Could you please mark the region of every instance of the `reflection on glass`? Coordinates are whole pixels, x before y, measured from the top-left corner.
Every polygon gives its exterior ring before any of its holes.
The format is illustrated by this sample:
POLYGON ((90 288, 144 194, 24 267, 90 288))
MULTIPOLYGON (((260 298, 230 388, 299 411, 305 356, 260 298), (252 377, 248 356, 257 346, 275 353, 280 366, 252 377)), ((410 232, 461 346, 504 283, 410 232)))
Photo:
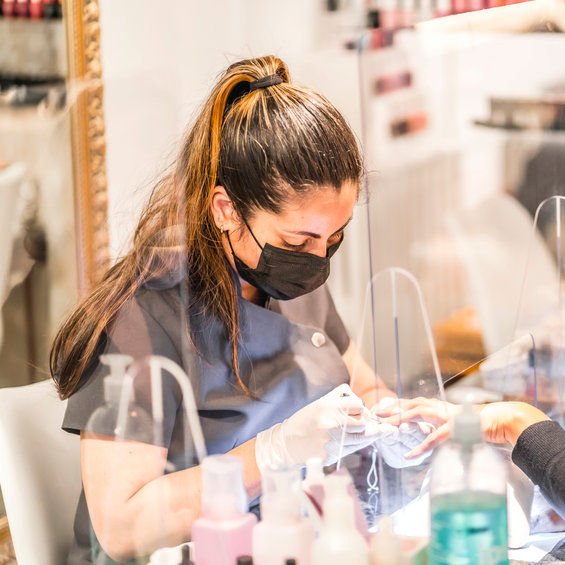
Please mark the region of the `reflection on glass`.
MULTIPOLYGON (((12 17, 0 17, 0 34, 2 38, 2 49, 0 53, 0 207, 4 229, 0 244, 0 299, 2 306, 0 349, 0 386, 28 384, 48 377, 47 360, 50 343, 62 319, 78 297, 75 259, 74 214, 69 107, 73 100, 67 97, 66 76, 65 31, 60 11, 47 17, 42 11, 29 20, 29 14, 12 17)), ((28 3, 20 3, 27 9, 28 3)))

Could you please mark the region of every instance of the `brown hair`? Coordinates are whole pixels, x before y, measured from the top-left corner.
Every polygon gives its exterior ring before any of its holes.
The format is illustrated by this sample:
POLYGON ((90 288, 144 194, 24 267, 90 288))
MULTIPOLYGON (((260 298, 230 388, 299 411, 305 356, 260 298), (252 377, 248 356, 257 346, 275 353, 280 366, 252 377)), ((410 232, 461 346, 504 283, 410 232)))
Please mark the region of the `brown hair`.
POLYGON ((156 250, 166 248, 179 249, 178 226, 183 226, 181 254, 189 287, 203 307, 220 320, 231 343, 231 363, 236 380, 245 392, 249 392, 240 377, 238 360, 239 322, 238 298, 231 268, 223 250, 220 231, 214 222, 211 211, 211 197, 216 184, 224 186, 240 216, 247 218, 261 208, 277 213, 291 194, 322 186, 340 190, 345 181, 359 182, 362 172, 362 161, 356 141, 345 120, 327 99, 307 88, 290 83, 288 70, 284 62, 272 55, 233 63, 221 76, 186 135, 175 167, 155 186, 134 234, 132 249, 107 272, 103 279, 75 309, 63 325, 55 339, 50 356, 50 367, 61 397, 66 399, 74 392, 120 309, 146 281, 166 274, 171 265, 161 259, 156 250), (249 82, 275 74, 282 78, 282 83, 249 92, 249 82))

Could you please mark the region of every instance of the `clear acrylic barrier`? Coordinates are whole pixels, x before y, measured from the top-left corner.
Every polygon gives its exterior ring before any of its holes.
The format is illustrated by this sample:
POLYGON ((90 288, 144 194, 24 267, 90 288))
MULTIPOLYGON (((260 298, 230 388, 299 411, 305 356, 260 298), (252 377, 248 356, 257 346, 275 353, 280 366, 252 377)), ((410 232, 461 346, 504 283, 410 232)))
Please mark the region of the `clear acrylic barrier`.
MULTIPOLYGON (((130 467, 128 454, 135 451, 135 461, 143 463, 142 475, 149 474, 152 479, 144 485, 144 510, 132 516, 128 526, 133 542, 136 559, 145 562, 149 554, 160 548, 177 545, 179 540, 171 540, 167 533, 166 523, 175 513, 175 501, 161 477, 200 464, 207 454, 190 381, 180 366, 170 359, 158 356, 151 356, 134 361, 130 356, 117 354, 101 355, 101 362, 112 367, 112 375, 104 381, 105 403, 93 413, 87 425, 87 433, 112 441, 110 456, 105 459, 108 475, 104 496, 104 515, 108 516, 113 510, 115 501, 124 496, 128 473, 139 474, 140 468, 130 467), (171 389, 182 398, 178 414, 173 424, 176 434, 171 427, 171 389), (128 365, 128 372, 121 371, 128 365)), ((91 534, 94 563, 112 563, 100 541, 109 539, 114 522, 109 518, 95 523, 91 534)), ((83 459, 84 468, 88 470, 92 463, 90 450, 83 459)))
MULTIPOLYGON (((374 394, 374 405, 366 408, 386 407, 387 413, 402 415, 403 407, 401 400, 423 397, 437 399, 444 399, 443 385, 430 326, 421 291, 416 279, 406 270, 391 268, 376 274, 367 288, 364 312, 358 334, 358 342, 363 350, 369 350, 373 353, 364 360, 358 354, 351 381, 353 388, 360 386, 359 379, 369 379, 368 375, 379 375, 373 380, 374 394)), ((403 456, 419 444, 433 429, 433 425, 415 421, 383 428, 382 435, 364 456, 366 460, 366 479, 362 488, 357 484, 370 526, 374 526, 380 516, 389 515, 400 509, 420 495, 430 463, 430 455, 412 460, 407 459, 403 456)), ((383 420, 374 413, 368 417, 368 427, 381 424, 383 420)))
MULTIPOLYGON (((350 331, 354 332, 361 310, 363 287, 372 274, 390 266, 402 267, 413 273, 421 284, 437 346, 441 369, 445 377, 454 375, 507 345, 513 338, 513 324, 519 296, 526 233, 524 227, 542 199, 563 192, 562 166, 565 149, 561 116, 563 63, 548 67, 537 64, 564 47, 561 34, 496 34, 492 28, 481 34, 479 26, 474 33, 428 34, 410 30, 373 29, 359 41, 359 55, 362 139, 368 173, 368 195, 353 226, 358 237, 365 237, 366 214, 371 217, 370 247, 354 242, 343 242, 348 258, 342 262, 360 276, 350 283, 338 281, 349 293, 341 300, 347 307, 342 309, 350 331), (513 258, 500 260, 510 252, 513 258)), ((538 261, 547 263, 544 256, 538 255, 538 261)))
MULTIPOLYGON (((355 273, 352 282, 339 281, 335 288, 348 290, 343 309, 352 337, 357 337, 356 330, 364 305, 362 288, 373 274, 394 265, 411 271, 421 284, 437 349, 442 376, 456 399, 472 394, 478 402, 516 398, 537 404, 544 401, 540 393, 544 374, 559 369, 559 354, 549 364, 546 346, 541 348, 530 322, 514 328, 523 267, 531 223, 528 213, 533 195, 562 193, 561 163, 565 144, 559 143, 559 122, 532 125, 548 98, 556 94, 552 108, 559 108, 559 93, 549 93, 561 80, 563 68, 539 66, 539 62, 564 47, 560 34, 507 35, 487 33, 433 34, 418 37, 418 33, 381 29, 368 33, 359 41, 362 138, 368 172, 366 200, 351 227, 357 238, 344 242, 348 255, 337 258, 347 267, 342 272, 355 273), (490 102, 493 119, 510 116, 506 123, 478 125, 490 102), (530 96, 536 101, 522 105, 518 98, 530 96), (513 123, 521 118, 530 124, 513 123)), ((395 393, 410 394, 411 379, 397 387, 395 377, 404 370, 417 372, 424 362, 418 346, 406 361, 397 361, 394 326, 386 328, 392 309, 372 305, 383 330, 361 336, 357 344, 366 361, 395 393), (382 342, 386 360, 380 361, 376 349, 382 342)), ((555 279, 553 263, 543 241, 546 233, 536 236, 533 278, 539 282, 555 279)), ((359 474, 357 484, 367 483, 364 464, 371 453, 361 453, 361 463, 345 464, 359 474)), ((529 315, 536 319, 545 308, 546 298, 538 296, 529 315)), ((374 488, 371 508, 379 507, 379 496, 374 488)), ((411 342, 409 331, 398 340, 411 342)), ((374 473, 370 483, 377 486, 378 473, 374 473)), ((391 491, 408 491, 398 487, 399 479, 391 491)))
MULTIPOLYGON (((400 398, 411 398, 422 396, 443 398, 443 392, 440 370, 435 351, 431 329, 421 290, 417 281, 410 272, 398 268, 390 268, 377 273, 372 279, 366 290, 364 311, 357 335, 357 340, 363 350, 370 351, 371 355, 365 359, 374 369, 387 388, 400 398)), ((355 366, 351 381, 355 383, 357 376, 355 366)))
POLYGON ((565 417, 564 395, 565 391, 565 325, 563 297, 564 248, 563 244, 564 230, 565 197, 553 196, 540 204, 535 214, 530 246, 527 252, 527 261, 521 288, 520 299, 514 330, 517 336, 527 332, 531 337, 533 344, 528 353, 528 363, 533 382, 526 396, 549 416, 563 425, 565 417), (536 265, 537 255, 535 243, 542 235, 553 260, 553 270, 541 279, 536 265))
MULTIPOLYGON (((75 402, 88 402, 96 395, 98 408, 91 416, 86 428, 92 447, 86 449, 82 462, 83 472, 104 476, 102 483, 93 477, 87 480, 86 504, 80 503, 78 512, 90 515, 90 549, 93 563, 109 564, 126 559, 136 563, 147 563, 151 555, 162 548, 175 547, 190 540, 192 523, 200 516, 201 473, 199 467, 207 453, 201 419, 197 408, 200 402, 198 372, 200 359, 193 341, 191 331, 200 318, 191 306, 193 298, 189 289, 185 243, 185 225, 177 225, 154 230, 148 235, 139 230, 135 237, 136 255, 127 257, 125 261, 134 261, 142 282, 135 293, 123 302, 108 329, 99 363, 93 366, 89 385, 78 391, 75 402), (178 490, 181 479, 187 488, 178 490), (123 513, 117 521, 117 512, 123 513)), ((185 204, 178 202, 178 209, 182 210, 185 204)))
MULTIPOLYGON (((116 525, 110 517, 116 500, 123 497, 130 473, 151 478, 143 487, 143 507, 139 513, 133 513, 127 526, 130 533, 136 562, 145 563, 151 553, 161 548, 179 545, 183 540, 172 537, 167 526, 170 520, 177 520, 180 511, 191 521, 197 517, 197 504, 193 510, 180 510, 173 491, 163 479, 167 475, 199 465, 207 454, 191 382, 181 366, 169 358, 153 355, 133 361, 128 355, 102 355, 103 363, 118 365, 130 364, 126 373, 118 371, 104 382, 106 401, 91 417, 86 430, 106 442, 110 440, 112 445, 105 458, 107 477, 103 499, 105 508, 102 515, 108 518, 94 522, 91 532, 92 554, 95 563, 113 563, 106 553, 102 541, 111 538, 110 528, 116 525), (133 466, 132 460, 143 467, 133 466), (129 459, 134 451, 134 459, 129 459)), ((83 459, 83 468, 90 469, 92 452, 83 459)))

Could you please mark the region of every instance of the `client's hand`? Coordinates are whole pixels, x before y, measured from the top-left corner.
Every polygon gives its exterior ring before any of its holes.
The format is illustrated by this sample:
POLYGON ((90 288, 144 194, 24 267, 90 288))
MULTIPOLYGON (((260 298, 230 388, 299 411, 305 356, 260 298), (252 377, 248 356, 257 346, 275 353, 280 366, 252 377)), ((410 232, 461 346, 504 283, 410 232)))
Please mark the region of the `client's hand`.
POLYGON ((425 422, 402 422, 399 426, 395 426, 389 423, 372 423, 368 422, 366 433, 371 433, 371 428, 374 427, 378 430, 378 436, 375 444, 377 448, 387 465, 396 468, 402 468, 419 465, 430 455, 429 451, 418 457, 407 458, 406 455, 419 446, 435 429, 433 425, 425 422))
MULTIPOLYGON (((417 458, 430 451, 437 445, 448 438, 450 434, 449 422, 461 407, 457 405, 435 399, 417 398, 409 400, 400 400, 394 403, 382 403, 372 411, 382 417, 383 422, 399 425, 403 422, 422 421, 434 424, 437 428, 428 435, 421 444, 405 455, 407 459, 417 458)), ((514 445, 522 432, 527 428, 535 423, 549 419, 544 413, 529 404, 521 402, 498 402, 474 407, 481 414, 481 423, 485 440, 494 443, 509 443, 514 445)))
POLYGON ((480 406, 481 421, 485 440, 495 443, 509 443, 514 446, 522 432, 527 428, 535 423, 549 419, 545 414, 533 406, 523 402, 498 402, 480 406))
POLYGON ((384 399, 371 410, 374 414, 380 417, 382 422, 401 427, 403 423, 415 425, 424 423, 431 426, 424 430, 420 429, 420 436, 413 435, 413 442, 407 442, 411 447, 403 456, 408 461, 412 461, 412 465, 418 464, 429 455, 434 447, 450 436, 449 422, 459 410, 459 406, 441 400, 420 397, 413 399, 384 399), (420 441, 414 446, 416 436, 420 441))

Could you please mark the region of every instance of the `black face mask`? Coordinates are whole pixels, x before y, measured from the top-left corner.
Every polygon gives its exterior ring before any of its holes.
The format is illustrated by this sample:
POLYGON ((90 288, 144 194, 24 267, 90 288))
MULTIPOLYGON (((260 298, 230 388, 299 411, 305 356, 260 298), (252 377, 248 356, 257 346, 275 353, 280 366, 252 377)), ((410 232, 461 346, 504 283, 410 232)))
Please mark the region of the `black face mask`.
POLYGON ((262 250, 257 267, 253 269, 248 266, 235 255, 228 232, 228 240, 238 274, 248 283, 261 290, 267 295, 279 300, 288 300, 311 292, 321 286, 327 279, 330 273, 330 259, 342 243, 343 237, 336 243, 328 248, 326 257, 320 257, 313 254, 288 250, 272 246, 267 243, 261 247, 246 221, 246 226, 256 243, 262 250))

